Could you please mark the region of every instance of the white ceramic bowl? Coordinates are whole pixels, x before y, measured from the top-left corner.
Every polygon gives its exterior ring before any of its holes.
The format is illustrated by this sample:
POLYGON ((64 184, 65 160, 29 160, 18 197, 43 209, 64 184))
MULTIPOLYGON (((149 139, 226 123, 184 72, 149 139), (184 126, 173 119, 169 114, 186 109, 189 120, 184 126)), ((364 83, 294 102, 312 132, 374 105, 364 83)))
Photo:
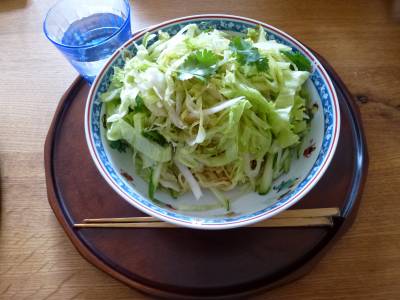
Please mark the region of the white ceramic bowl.
MULTIPOLYGON (((223 15, 197 15, 171 20, 151 27, 135 35, 113 54, 101 71, 92 86, 87 100, 85 116, 85 128, 87 143, 93 159, 99 171, 110 186, 123 198, 131 204, 146 213, 162 220, 186 227, 201 229, 225 229, 248 225, 270 217, 288 208, 297 202, 312 189, 327 169, 335 151, 339 135, 340 123, 339 105, 334 87, 326 71, 313 54, 294 38, 276 28, 264 23, 243 17, 223 15), (107 89, 110 77, 113 73, 113 66, 124 66, 123 51, 135 52, 134 42, 140 44, 145 32, 156 32, 160 30, 166 31, 172 35, 177 33, 179 29, 189 23, 196 23, 200 26, 211 25, 221 30, 245 33, 249 27, 260 25, 264 27, 269 39, 274 39, 289 46, 295 51, 299 51, 313 63, 313 72, 306 84, 312 99, 318 109, 312 121, 311 130, 305 138, 300 158, 293 161, 289 172, 273 182, 273 187, 267 195, 262 196, 254 192, 240 195, 238 189, 231 193, 236 199, 231 206, 231 212, 227 213, 223 208, 201 211, 187 211, 178 207, 183 207, 187 204, 198 204, 190 192, 174 200, 169 194, 162 192, 157 192, 155 196, 166 204, 156 203, 147 198, 147 182, 137 175, 129 153, 122 153, 110 148, 105 138, 105 131, 102 125, 103 106, 99 99, 99 95, 107 89)), ((200 201, 212 204, 216 201, 212 195, 207 193, 200 201)))

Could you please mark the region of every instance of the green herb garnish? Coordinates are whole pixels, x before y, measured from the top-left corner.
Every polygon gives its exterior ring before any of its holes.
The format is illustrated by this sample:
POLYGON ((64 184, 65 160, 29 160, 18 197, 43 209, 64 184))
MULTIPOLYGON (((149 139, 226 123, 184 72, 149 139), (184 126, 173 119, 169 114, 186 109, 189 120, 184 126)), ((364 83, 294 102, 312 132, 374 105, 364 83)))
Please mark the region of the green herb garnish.
POLYGON ((129 146, 129 145, 126 141, 122 140, 119 140, 115 141, 110 141, 109 144, 112 149, 115 149, 120 152, 126 152, 126 150, 129 146))
POLYGON ((312 69, 311 63, 310 62, 305 56, 298 52, 292 52, 283 52, 286 57, 294 64, 296 65, 299 71, 306 71, 310 72, 312 69))
POLYGON ((219 58, 216 54, 209 50, 202 49, 195 51, 189 55, 185 61, 182 66, 178 71, 178 78, 181 80, 186 80, 190 79, 194 77, 203 81, 207 78, 215 73, 218 67, 219 58))
POLYGON ((168 143, 164 137, 159 132, 152 130, 154 131, 145 131, 141 134, 145 137, 157 143, 162 146, 164 146, 168 144, 168 143))
POLYGON ((135 105, 134 112, 136 113, 140 112, 144 112, 146 111, 146 107, 142 98, 138 95, 135 99, 136 104, 135 105))
POLYGON ((268 70, 268 60, 266 57, 262 57, 259 52, 257 48, 253 47, 251 43, 240 37, 237 36, 232 39, 230 46, 231 50, 236 54, 238 61, 241 65, 252 64, 256 66, 258 71, 264 71, 268 70))

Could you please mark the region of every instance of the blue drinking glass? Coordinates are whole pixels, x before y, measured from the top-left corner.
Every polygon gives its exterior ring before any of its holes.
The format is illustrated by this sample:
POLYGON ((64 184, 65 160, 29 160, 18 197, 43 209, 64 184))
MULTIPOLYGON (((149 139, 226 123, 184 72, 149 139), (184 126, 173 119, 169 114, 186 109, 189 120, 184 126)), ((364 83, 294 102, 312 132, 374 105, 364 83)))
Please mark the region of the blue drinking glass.
POLYGON ((54 5, 48 12, 43 25, 43 29, 46 36, 61 52, 69 61, 78 72, 91 84, 98 73, 112 53, 126 41, 131 37, 130 10, 129 0, 61 0, 54 5))

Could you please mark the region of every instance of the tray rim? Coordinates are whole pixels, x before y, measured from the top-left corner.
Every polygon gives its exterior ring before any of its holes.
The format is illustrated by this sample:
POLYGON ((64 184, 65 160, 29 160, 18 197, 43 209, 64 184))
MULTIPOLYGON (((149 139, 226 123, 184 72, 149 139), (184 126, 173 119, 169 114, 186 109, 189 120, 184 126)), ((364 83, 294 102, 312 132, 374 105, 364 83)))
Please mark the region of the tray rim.
POLYGON ((134 280, 118 272, 90 250, 84 242, 75 232, 71 223, 67 220, 58 196, 59 196, 54 183, 54 173, 52 161, 54 140, 58 125, 58 121, 62 119, 63 113, 69 106, 68 102, 79 90, 86 83, 82 77, 77 77, 61 98, 55 113, 46 137, 44 152, 46 183, 48 199, 50 205, 58 221, 75 247, 81 255, 84 258, 99 269, 131 287, 139 291, 150 295, 164 298, 181 299, 229 299, 242 297, 261 292, 292 281, 301 277, 308 273, 342 234, 351 226, 355 218, 357 212, 367 175, 368 165, 368 155, 365 137, 358 108, 355 103, 349 91, 332 67, 317 53, 313 51, 318 58, 330 74, 331 79, 341 90, 346 99, 347 104, 353 121, 352 127, 355 134, 354 142, 357 146, 357 155, 363 158, 356 161, 356 167, 357 173, 352 179, 350 194, 347 203, 342 212, 343 220, 337 224, 330 234, 321 241, 313 250, 314 253, 309 252, 310 257, 300 262, 298 267, 288 274, 275 281, 257 288, 248 290, 238 293, 234 293, 223 295, 190 295, 173 291, 159 289, 134 280))

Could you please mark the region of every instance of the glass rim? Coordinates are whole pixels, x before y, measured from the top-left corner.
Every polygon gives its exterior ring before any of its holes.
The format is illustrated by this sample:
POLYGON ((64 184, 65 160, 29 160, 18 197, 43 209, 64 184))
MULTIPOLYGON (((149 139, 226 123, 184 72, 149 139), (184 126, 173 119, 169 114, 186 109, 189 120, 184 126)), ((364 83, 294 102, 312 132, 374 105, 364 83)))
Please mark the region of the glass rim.
POLYGON ((117 31, 116 31, 106 38, 100 42, 96 44, 87 45, 79 46, 65 45, 67 44, 60 43, 51 38, 47 30, 46 25, 49 15, 52 11, 58 5, 62 2, 67 1, 65 0, 62 0, 58 1, 52 6, 50 8, 47 12, 45 18, 43 22, 43 31, 48 40, 54 44, 61 47, 66 48, 75 49, 79 49, 95 47, 106 42, 115 36, 122 31, 122 29, 126 27, 127 23, 131 22, 130 21, 130 4, 129 0, 122 0, 126 5, 128 9, 128 14, 126 19, 125 19, 123 24, 119 27, 117 31))

